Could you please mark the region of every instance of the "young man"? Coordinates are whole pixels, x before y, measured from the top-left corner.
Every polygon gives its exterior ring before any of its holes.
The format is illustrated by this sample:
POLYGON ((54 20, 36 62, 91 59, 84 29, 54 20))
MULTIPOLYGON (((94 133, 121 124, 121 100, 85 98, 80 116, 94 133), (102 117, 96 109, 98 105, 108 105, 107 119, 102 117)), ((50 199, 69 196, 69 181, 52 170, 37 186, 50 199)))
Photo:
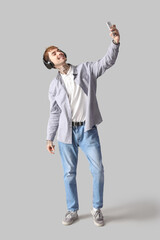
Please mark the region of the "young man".
POLYGON ((116 24, 111 26, 109 35, 113 38, 107 52, 103 58, 95 62, 86 62, 75 66, 67 62, 67 55, 57 47, 53 46, 46 49, 43 56, 43 62, 48 69, 54 68, 58 70, 58 75, 51 81, 49 88, 50 112, 47 128, 47 150, 54 155, 56 146, 52 144, 57 131, 57 137, 60 154, 64 172, 64 182, 66 194, 67 209, 68 210, 62 222, 65 225, 72 224, 78 217, 77 211, 79 210, 77 187, 76 180, 76 174, 78 155, 78 146, 83 151, 90 164, 90 170, 93 177, 93 208, 91 212, 95 225, 100 226, 104 226, 104 219, 101 209, 103 206, 104 173, 104 171, 102 160, 101 147, 99 139, 98 130, 96 125, 101 123, 103 120, 98 105, 96 94, 97 78, 101 76, 107 69, 114 65, 119 51, 120 41, 119 31, 116 28, 116 24))

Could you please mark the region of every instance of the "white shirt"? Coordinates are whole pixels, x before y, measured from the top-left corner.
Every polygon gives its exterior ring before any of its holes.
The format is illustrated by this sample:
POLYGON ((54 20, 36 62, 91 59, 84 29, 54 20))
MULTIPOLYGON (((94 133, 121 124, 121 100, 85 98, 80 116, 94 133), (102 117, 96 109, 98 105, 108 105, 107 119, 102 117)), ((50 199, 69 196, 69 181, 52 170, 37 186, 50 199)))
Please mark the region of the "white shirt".
POLYGON ((65 84, 68 95, 72 113, 72 121, 77 122, 81 122, 85 121, 86 113, 87 100, 87 96, 81 87, 76 83, 74 79, 72 66, 70 64, 70 67, 67 73, 68 74, 61 74, 63 80, 65 84))

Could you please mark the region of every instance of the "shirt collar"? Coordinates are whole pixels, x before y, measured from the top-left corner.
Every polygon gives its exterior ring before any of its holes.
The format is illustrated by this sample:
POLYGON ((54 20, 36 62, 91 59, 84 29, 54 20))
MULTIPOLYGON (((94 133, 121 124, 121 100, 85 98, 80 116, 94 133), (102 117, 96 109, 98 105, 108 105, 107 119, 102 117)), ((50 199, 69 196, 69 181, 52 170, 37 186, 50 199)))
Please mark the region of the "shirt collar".
POLYGON ((66 76, 70 75, 73 70, 72 71, 72 66, 70 65, 69 69, 67 73, 68 74, 61 74, 61 73, 59 74, 63 77, 68 77, 66 76))
MULTIPOLYGON (((69 63, 68 64, 72 67, 74 78, 75 78, 78 73, 77 68, 78 67, 73 65, 69 63)), ((56 77, 59 81, 62 77, 59 71, 58 72, 56 77)))

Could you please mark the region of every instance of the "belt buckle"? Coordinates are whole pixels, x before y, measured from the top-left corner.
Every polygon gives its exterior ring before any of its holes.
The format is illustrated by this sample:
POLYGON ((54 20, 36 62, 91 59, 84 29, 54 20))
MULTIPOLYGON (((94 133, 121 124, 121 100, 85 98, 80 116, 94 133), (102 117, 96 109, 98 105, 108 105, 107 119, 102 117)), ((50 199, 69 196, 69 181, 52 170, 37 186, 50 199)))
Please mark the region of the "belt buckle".
POLYGON ((76 126, 76 122, 72 122, 73 126, 76 126))
POLYGON ((83 122, 78 122, 78 126, 82 126, 83 124, 83 122))
POLYGON ((79 126, 83 125, 85 121, 83 122, 72 122, 73 126, 79 126))

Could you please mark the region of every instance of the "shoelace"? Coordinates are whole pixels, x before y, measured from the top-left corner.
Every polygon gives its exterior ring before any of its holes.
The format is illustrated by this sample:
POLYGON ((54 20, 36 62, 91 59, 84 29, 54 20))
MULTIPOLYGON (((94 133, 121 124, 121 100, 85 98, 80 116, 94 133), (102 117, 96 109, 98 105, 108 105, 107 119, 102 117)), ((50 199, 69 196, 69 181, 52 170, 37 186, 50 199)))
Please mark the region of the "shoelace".
POLYGON ((94 214, 95 218, 101 219, 99 220, 103 220, 103 216, 101 210, 99 208, 97 211, 96 209, 95 216, 94 214))
POLYGON ((73 214, 74 216, 74 213, 70 211, 68 211, 65 216, 67 218, 71 218, 72 216, 73 214))

